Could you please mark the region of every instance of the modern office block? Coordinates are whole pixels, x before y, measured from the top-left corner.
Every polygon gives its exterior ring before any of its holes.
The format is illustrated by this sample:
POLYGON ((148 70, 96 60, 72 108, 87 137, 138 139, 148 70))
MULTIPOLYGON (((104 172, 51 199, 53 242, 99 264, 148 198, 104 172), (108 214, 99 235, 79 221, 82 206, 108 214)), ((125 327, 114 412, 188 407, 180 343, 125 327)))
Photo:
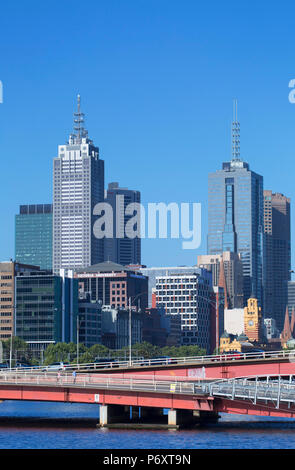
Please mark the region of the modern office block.
POLYGON ((264 221, 265 243, 265 263, 264 314, 266 317, 275 318, 277 328, 282 330, 284 321, 286 305, 288 304, 288 294, 287 283, 291 278, 291 246, 290 223, 290 199, 279 193, 272 193, 272 191, 264 190, 264 221))
POLYGON ((33 270, 38 272, 40 268, 35 266, 25 265, 14 261, 0 262, 0 317, 1 321, 0 326, 0 340, 6 340, 15 335, 14 325, 15 319, 16 302, 15 299, 15 277, 21 273, 28 273, 33 270))
POLYGON ((58 146, 58 157, 54 159, 53 192, 53 269, 56 274, 62 269, 74 269, 88 266, 103 261, 104 255, 104 246, 102 238, 96 238, 93 231, 94 224, 97 217, 93 213, 96 204, 104 201, 104 162, 99 157, 99 150, 88 137, 88 133, 83 127, 84 115, 80 110, 80 98, 78 94, 78 109, 75 114, 74 129, 75 133, 71 135, 67 144, 58 146))
POLYGON ((159 306, 163 306, 167 314, 181 316, 182 339, 182 344, 187 345, 197 345, 209 352, 210 348, 210 329, 212 301, 212 278, 210 273, 204 269, 196 268, 194 273, 187 272, 164 275, 156 277, 156 302, 159 306))
POLYGON ((76 341, 78 306, 78 284, 76 280, 69 277, 65 277, 63 272, 61 275, 54 275, 47 271, 34 272, 32 271, 28 273, 21 273, 16 276, 16 300, 15 323, 15 335, 27 342, 30 348, 37 351, 45 350, 49 344, 53 344, 59 342, 65 342, 76 341))
POLYGON ((52 270, 52 232, 53 228, 52 213, 52 204, 37 204, 35 205, 21 205, 20 208, 19 214, 15 216, 15 259, 20 263, 29 265, 40 266, 41 269, 52 270))
POLYGON ((154 292, 156 287, 156 280, 158 276, 168 276, 171 274, 191 273, 193 274, 196 270, 196 266, 180 266, 176 267, 140 267, 136 270, 148 278, 148 306, 149 308, 153 307, 152 298, 154 292))
POLYGON ((105 238, 105 254, 104 259, 123 265, 135 264, 133 265, 141 264, 141 249, 140 226, 136 223, 134 227, 134 232, 138 231, 139 235, 131 239, 126 232, 127 223, 134 217, 133 212, 128 214, 126 212, 127 205, 134 204, 138 208, 136 217, 140 222, 140 192, 126 188, 120 188, 118 183, 109 183, 106 195, 105 202, 109 204, 112 208, 113 214, 113 238, 105 238))

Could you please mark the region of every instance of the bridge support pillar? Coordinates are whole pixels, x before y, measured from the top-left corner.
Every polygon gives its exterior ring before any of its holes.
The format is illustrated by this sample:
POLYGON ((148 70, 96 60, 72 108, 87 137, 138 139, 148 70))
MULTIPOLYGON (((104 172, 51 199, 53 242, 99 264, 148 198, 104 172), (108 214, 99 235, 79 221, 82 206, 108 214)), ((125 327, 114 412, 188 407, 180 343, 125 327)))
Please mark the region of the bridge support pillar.
POLYGON ((113 423, 124 422, 129 420, 130 416, 130 407, 128 406, 116 405, 101 405, 100 408, 100 426, 103 427, 113 423))
POLYGON ((190 410, 169 409, 168 414, 168 426, 175 426, 176 428, 181 427, 188 427, 192 425, 197 421, 194 416, 192 411, 190 410))
POLYGON ((218 413, 209 411, 194 411, 188 410, 170 409, 168 412, 168 426, 175 426, 176 428, 183 427, 191 427, 191 426, 218 422, 219 417, 218 413))

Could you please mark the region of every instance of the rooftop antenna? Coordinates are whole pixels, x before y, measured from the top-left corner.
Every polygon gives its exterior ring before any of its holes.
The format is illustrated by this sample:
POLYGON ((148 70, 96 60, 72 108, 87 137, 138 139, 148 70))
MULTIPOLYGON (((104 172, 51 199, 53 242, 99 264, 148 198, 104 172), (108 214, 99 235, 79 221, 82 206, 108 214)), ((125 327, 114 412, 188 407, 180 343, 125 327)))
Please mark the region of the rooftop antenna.
POLYGON ((81 143, 81 139, 82 137, 86 137, 88 133, 86 129, 84 127, 84 118, 85 114, 81 112, 81 97, 79 93, 77 96, 77 112, 74 113, 74 132, 75 130, 74 136, 77 143, 81 143))
POLYGON ((237 117, 237 101, 236 98, 233 102, 233 112, 232 133, 232 160, 240 160, 240 124, 237 117))

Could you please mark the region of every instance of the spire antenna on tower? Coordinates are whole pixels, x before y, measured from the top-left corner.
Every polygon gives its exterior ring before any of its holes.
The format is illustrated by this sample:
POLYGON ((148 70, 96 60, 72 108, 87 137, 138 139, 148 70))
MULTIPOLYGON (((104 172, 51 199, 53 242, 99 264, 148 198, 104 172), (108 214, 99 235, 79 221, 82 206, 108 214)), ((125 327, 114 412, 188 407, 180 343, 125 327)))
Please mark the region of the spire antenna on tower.
POLYGON ((85 122, 84 119, 85 114, 81 112, 81 97, 79 93, 77 96, 77 112, 74 113, 74 132, 73 136, 75 139, 76 143, 81 143, 82 136, 83 137, 87 137, 88 133, 88 132, 84 127, 85 122))
POLYGON ((232 133, 232 160, 240 160, 240 124, 237 117, 237 101, 236 98, 233 102, 233 112, 232 133))

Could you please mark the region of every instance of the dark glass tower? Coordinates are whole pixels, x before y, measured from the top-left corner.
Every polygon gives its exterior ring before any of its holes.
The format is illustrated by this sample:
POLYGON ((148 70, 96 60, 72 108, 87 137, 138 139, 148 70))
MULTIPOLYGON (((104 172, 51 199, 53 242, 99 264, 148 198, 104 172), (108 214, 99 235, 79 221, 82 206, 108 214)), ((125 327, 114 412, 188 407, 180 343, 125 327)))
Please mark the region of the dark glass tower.
POLYGON ((36 205, 21 205, 19 213, 15 217, 15 259, 19 262, 24 264, 38 266, 42 269, 52 270, 52 204, 38 204, 36 205))
POLYGON ((263 229, 263 177, 250 170, 249 164, 241 160, 239 149, 239 124, 235 116, 232 129, 233 155, 231 162, 224 162, 221 169, 209 175, 208 216, 208 233, 207 248, 208 254, 222 254, 225 250, 240 254, 243 265, 243 280, 244 306, 250 296, 257 297, 261 306, 263 302, 263 264, 264 260, 263 229))
MULTIPOLYGON (((138 219, 140 221, 140 212, 139 205, 141 200, 139 191, 133 190, 126 188, 120 188, 118 183, 109 183, 105 201, 112 206, 113 212, 113 238, 106 238, 104 243, 105 245, 105 260, 114 262, 122 265, 137 264, 141 265, 141 238, 138 236, 131 238, 127 237, 125 229, 129 220, 133 217, 133 212, 131 216, 126 214, 126 209, 129 204, 134 204, 139 212, 138 219), (116 237, 118 227, 122 233, 121 237, 116 237)), ((138 227, 138 231, 140 232, 140 227, 138 227)))
POLYGON ((288 300, 287 283, 291 278, 291 246, 290 223, 290 199, 279 193, 273 193, 269 190, 264 190, 264 221, 265 243, 265 276, 264 307, 265 315, 276 320, 276 325, 280 331, 283 330, 286 307, 288 300))

